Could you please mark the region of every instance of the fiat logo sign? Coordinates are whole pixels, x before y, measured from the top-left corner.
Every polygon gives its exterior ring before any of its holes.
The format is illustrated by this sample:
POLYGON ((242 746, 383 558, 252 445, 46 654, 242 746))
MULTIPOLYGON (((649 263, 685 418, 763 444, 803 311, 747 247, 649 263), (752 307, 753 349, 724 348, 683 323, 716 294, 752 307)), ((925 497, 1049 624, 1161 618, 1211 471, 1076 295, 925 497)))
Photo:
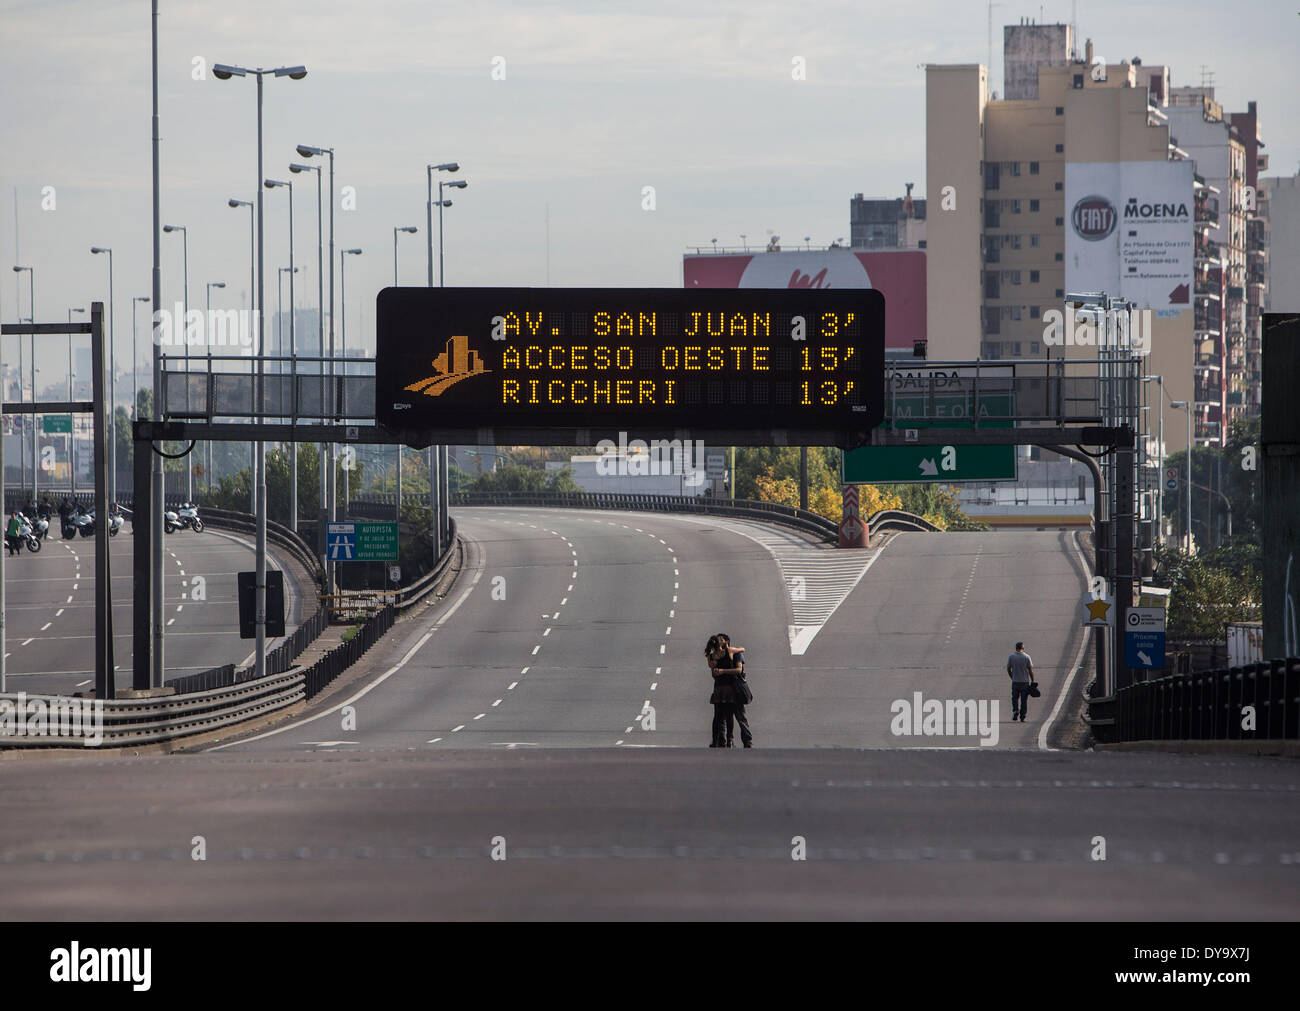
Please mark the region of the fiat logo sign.
POLYGON ((1099 241, 1109 236, 1115 229, 1118 215, 1114 206, 1106 197, 1093 194, 1080 199, 1074 207, 1072 214, 1072 223, 1076 234, 1088 241, 1099 241))

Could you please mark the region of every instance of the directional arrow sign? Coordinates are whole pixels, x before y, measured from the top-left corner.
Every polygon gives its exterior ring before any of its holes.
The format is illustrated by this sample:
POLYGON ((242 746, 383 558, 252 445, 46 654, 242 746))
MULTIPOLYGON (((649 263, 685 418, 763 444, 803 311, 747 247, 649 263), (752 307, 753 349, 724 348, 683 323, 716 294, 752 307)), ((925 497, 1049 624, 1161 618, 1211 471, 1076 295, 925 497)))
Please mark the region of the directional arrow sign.
POLYGON ((1015 446, 964 445, 943 447, 918 445, 914 446, 875 446, 849 450, 843 454, 843 481, 856 483, 970 482, 1017 479, 1015 446))
POLYGON ((1164 609, 1159 607, 1134 607, 1126 612, 1125 625, 1125 663, 1129 668, 1152 669, 1163 669, 1166 657, 1166 615, 1164 609))

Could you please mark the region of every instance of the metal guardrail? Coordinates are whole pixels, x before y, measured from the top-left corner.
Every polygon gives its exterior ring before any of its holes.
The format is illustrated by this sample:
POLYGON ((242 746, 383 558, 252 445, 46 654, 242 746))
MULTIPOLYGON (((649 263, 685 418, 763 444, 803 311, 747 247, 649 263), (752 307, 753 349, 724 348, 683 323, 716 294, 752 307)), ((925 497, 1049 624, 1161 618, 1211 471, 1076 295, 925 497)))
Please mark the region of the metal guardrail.
POLYGON ((1189 674, 1172 675, 1130 685, 1109 696, 1089 699, 1085 719, 1099 742, 1162 740, 1231 740, 1300 739, 1300 658, 1295 657, 1189 674), (1254 707, 1255 730, 1243 730, 1244 708, 1254 707))
POLYGON ((922 517, 902 510, 883 510, 874 514, 869 518, 868 527, 871 535, 888 530, 939 532, 944 532, 941 528, 922 517))
POLYGON ((828 540, 838 537, 838 524, 813 512, 770 502, 627 493, 564 492, 462 492, 451 495, 451 505, 464 507, 487 506, 524 506, 560 508, 679 512, 713 515, 728 515, 779 523, 814 534, 828 540))

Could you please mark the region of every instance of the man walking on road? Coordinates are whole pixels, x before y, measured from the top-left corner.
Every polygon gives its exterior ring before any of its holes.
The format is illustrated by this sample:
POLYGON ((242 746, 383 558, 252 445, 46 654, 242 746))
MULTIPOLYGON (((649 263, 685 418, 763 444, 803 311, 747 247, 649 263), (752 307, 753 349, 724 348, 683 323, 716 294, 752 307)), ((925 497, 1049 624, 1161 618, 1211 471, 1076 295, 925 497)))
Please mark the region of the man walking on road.
POLYGON ((1024 723, 1033 674, 1032 659, 1024 650, 1024 642, 1016 642, 1015 651, 1007 659, 1007 672, 1012 682, 1011 689, 1012 721, 1018 719, 1024 723))

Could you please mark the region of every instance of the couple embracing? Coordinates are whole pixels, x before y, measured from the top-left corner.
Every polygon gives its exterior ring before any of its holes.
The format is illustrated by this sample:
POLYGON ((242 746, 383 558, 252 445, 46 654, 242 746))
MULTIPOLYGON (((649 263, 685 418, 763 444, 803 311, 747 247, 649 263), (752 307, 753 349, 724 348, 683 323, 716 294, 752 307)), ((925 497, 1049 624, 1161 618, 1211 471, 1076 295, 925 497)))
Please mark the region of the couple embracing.
POLYGON ((745 748, 752 748, 753 740, 745 710, 745 705, 754 699, 744 676, 744 647, 733 647, 728 635, 720 633, 709 638, 704 651, 713 680, 713 690, 710 700, 714 707, 711 747, 728 748, 733 747, 734 724, 739 723, 742 743, 745 748))

